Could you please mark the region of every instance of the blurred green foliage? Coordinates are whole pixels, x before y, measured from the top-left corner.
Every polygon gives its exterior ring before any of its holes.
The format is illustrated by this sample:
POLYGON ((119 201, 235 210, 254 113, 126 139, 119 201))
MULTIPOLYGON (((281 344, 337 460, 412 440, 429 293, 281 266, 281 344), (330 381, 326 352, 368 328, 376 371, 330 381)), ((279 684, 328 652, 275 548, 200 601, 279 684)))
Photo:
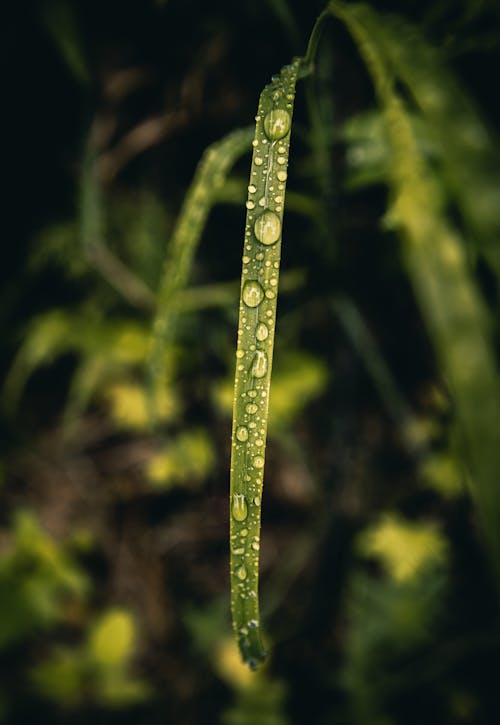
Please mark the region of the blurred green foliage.
POLYGON ((0 312, 2 357, 0 576, 0 722, 17 725, 28 722, 67 723, 289 723, 489 725, 499 720, 498 523, 499 178, 498 109, 494 70, 500 61, 500 13, 494 1, 345 4, 369 34, 355 43, 341 22, 329 22, 319 47, 314 76, 299 87, 284 230, 284 267, 279 303, 261 545, 262 598, 274 655, 266 669, 255 675, 241 665, 229 628, 226 537, 230 418, 247 158, 240 159, 214 187, 181 282, 175 286, 175 323, 161 362, 163 378, 155 399, 157 427, 152 429, 149 371, 152 322, 165 259, 175 268, 172 240, 204 150, 252 122, 258 94, 273 73, 303 49, 323 2, 228 3, 50 0, 8 8, 6 49, 11 56, 6 118, 15 119, 6 141, 6 178, 15 197, 6 207, 5 236, 13 259, 4 265, 0 312))
POLYGON ((43 630, 52 628, 64 615, 66 607, 70 606, 72 600, 87 596, 89 587, 88 579, 75 562, 71 554, 45 534, 34 515, 26 511, 17 511, 12 526, 12 539, 0 562, 0 589, 1 593, 0 612, 0 648, 5 649, 43 630))

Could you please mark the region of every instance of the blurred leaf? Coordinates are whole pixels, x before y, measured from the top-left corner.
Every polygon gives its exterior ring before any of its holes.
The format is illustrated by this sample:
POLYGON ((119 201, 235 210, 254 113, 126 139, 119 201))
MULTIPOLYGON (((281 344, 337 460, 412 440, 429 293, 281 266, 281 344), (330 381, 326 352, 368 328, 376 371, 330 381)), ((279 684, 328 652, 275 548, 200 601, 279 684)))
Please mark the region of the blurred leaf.
POLYGON ((135 646, 135 626, 130 614, 126 610, 114 609, 106 612, 95 625, 89 636, 88 649, 90 658, 104 667, 121 666, 129 660, 133 653, 135 646))
POLYGON ((89 586, 87 578, 77 566, 63 545, 57 545, 40 527, 34 515, 26 511, 18 511, 14 520, 10 546, 0 559, 0 648, 6 647, 42 629, 48 628, 64 617, 65 601, 68 597, 81 598, 86 596, 89 586))
POLYGON ((67 66, 77 81, 85 85, 90 82, 90 75, 83 47, 83 43, 75 10, 72 0, 44 0, 42 6, 42 18, 47 29, 67 66))
POLYGON ((137 634, 134 621, 130 613, 122 609, 112 609, 104 612, 90 630, 84 643, 78 647, 64 647, 55 648, 47 660, 36 666, 32 674, 33 683, 40 694, 48 699, 71 706, 79 706, 89 702, 100 703, 108 707, 125 707, 132 703, 140 702, 150 696, 150 690, 144 681, 132 677, 129 673, 130 663, 136 647, 137 634))
POLYGON ((407 521, 393 513, 386 513, 380 520, 362 533, 358 540, 359 551, 366 556, 374 557, 380 560, 384 568, 396 582, 403 582, 417 579, 427 568, 446 563, 447 555, 447 542, 434 523, 415 523, 407 521))
POLYGON ((169 487, 175 484, 191 487, 196 487, 208 476, 212 469, 215 461, 215 457, 212 443, 205 430, 194 430, 183 432, 176 438, 171 440, 166 446, 164 450, 152 456, 146 468, 146 475, 153 487, 160 489, 169 487))
MULTIPOLYGON (((139 431, 147 430, 151 423, 149 412, 148 397, 144 388, 136 384, 125 382, 115 382, 105 386, 103 393, 108 403, 112 417, 118 428, 139 431)), ((178 416, 180 409, 180 401, 174 388, 163 387, 157 394, 157 413, 161 422, 172 421, 178 416)))

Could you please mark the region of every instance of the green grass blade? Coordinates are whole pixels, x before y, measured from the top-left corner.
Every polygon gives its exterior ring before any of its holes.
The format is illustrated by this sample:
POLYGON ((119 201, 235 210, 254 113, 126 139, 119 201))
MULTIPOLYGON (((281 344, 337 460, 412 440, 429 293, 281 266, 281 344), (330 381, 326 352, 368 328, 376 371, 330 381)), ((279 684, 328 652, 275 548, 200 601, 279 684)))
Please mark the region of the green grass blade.
POLYGON ((382 24, 377 22, 377 39, 392 70, 408 90, 428 125, 429 133, 437 143, 442 160, 443 171, 450 192, 456 199, 470 236, 477 251, 485 256, 500 282, 500 247, 498 243, 500 232, 500 153, 488 129, 479 116, 471 99, 466 95, 447 68, 439 51, 426 43, 414 27, 399 17, 385 16, 382 24))
POLYGON ((379 39, 379 29, 385 21, 366 6, 330 2, 331 12, 344 21, 357 44, 372 77, 383 112, 392 156, 389 174, 393 198, 387 219, 389 224, 402 238, 404 259, 415 294, 433 343, 438 361, 453 398, 462 439, 463 457, 472 475, 472 492, 495 565, 500 575, 500 497, 498 489, 498 472, 500 468, 500 447, 497 440, 500 427, 500 387, 490 332, 490 320, 477 287, 468 267, 463 241, 446 218, 442 191, 420 153, 405 105, 393 87, 394 76, 387 64, 379 39))
POLYGON ((251 166, 244 245, 234 392, 230 497, 231 599, 233 624, 243 659, 252 669, 265 659, 266 653, 262 642, 258 598, 258 578, 261 506, 268 416, 269 394, 273 352, 284 201, 295 85, 300 62, 297 58, 262 91, 257 112, 253 157, 251 166))
POLYGON ((206 150, 199 164, 193 181, 184 202, 170 242, 158 293, 156 313, 154 318, 149 357, 149 367, 152 386, 152 415, 156 419, 154 400, 156 393, 164 383, 164 351, 171 337, 178 308, 178 295, 187 284, 197 246, 210 211, 225 181, 227 173, 236 160, 250 148, 253 130, 249 128, 234 131, 223 139, 215 143, 206 150))

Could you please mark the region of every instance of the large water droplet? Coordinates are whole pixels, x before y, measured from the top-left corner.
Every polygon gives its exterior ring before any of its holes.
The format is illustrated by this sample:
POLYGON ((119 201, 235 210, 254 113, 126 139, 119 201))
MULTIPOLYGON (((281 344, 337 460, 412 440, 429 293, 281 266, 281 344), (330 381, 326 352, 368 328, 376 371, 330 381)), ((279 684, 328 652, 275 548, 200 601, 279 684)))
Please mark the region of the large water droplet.
POLYGON ((287 134, 291 126, 291 119, 290 115, 287 111, 280 109, 274 109, 267 114, 264 119, 264 129, 266 134, 270 139, 275 140, 282 138, 287 134))
POLYGON ((256 332, 256 336, 257 340, 262 341, 266 340, 268 338, 269 332, 268 328, 265 323, 262 322, 257 325, 256 332))
POLYGON ((249 307, 253 308, 258 306, 262 301, 264 297, 264 291, 260 284, 255 280, 247 280, 244 284, 242 293, 242 297, 245 304, 249 307))
POLYGON ((263 244, 268 246, 274 244, 280 238, 281 230, 281 222, 279 216, 275 213, 267 209, 258 217, 254 225, 254 232, 257 239, 263 244))
POLYGON ((247 575, 247 571, 245 567, 243 565, 236 570, 236 574, 239 579, 243 581, 244 580, 246 579, 247 575))
POLYGON ((262 351, 258 350, 255 353, 251 372, 253 376, 257 378, 261 378, 265 376, 267 372, 268 366, 268 361, 266 353, 262 351))
POLYGON ((248 429, 244 426, 239 426, 236 430, 236 437, 238 441, 242 442, 246 442, 248 439, 248 429))
POLYGON ((245 498, 244 494, 234 494, 231 509, 233 518, 237 521, 243 521, 247 518, 248 512, 248 507, 245 498))

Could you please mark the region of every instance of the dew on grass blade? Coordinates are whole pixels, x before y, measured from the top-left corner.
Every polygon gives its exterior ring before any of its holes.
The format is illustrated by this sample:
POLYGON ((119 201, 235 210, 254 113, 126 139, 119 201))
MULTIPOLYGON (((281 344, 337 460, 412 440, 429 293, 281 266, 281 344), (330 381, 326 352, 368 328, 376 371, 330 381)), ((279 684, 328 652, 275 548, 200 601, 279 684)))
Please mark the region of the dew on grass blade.
POLYGON ((240 312, 233 410, 233 428, 231 474, 231 604, 233 625, 243 660, 254 670, 266 657, 259 624, 258 581, 260 521, 268 412, 268 396, 272 364, 285 187, 295 84, 300 61, 296 59, 282 70, 262 92, 257 115, 248 193, 243 260, 240 312))

